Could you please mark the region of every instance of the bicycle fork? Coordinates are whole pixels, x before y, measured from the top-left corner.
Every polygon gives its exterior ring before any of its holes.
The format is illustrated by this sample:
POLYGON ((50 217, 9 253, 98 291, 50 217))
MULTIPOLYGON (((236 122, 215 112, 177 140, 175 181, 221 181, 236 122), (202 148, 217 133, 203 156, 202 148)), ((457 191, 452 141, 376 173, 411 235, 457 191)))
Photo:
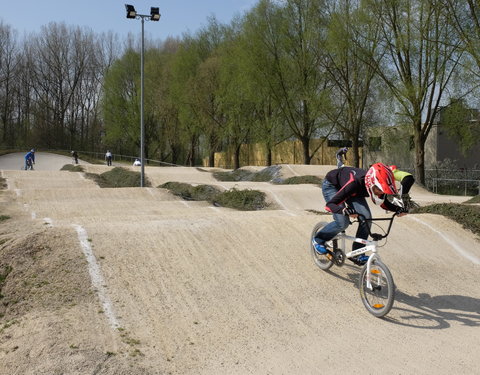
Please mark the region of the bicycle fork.
POLYGON ((375 241, 372 245, 372 241, 365 240, 363 239, 355 238, 354 242, 360 243, 366 245, 359 249, 354 250, 346 254, 346 257, 349 258, 363 254, 364 254, 370 251, 372 252, 365 266, 366 268, 366 285, 369 290, 373 290, 372 283, 372 275, 375 276, 380 277, 377 270, 372 270, 372 266, 374 259, 379 257, 376 250, 376 245, 375 241))

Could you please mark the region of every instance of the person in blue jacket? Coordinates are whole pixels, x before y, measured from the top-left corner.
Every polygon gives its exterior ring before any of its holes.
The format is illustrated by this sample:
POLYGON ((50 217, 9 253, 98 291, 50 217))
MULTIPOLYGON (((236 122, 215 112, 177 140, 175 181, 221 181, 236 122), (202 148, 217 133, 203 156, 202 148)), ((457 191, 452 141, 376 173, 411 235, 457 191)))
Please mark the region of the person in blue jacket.
POLYGON ((33 169, 33 164, 35 164, 35 151, 36 150, 32 149, 25 155, 25 162, 24 169, 26 170, 30 168, 31 169, 33 169))

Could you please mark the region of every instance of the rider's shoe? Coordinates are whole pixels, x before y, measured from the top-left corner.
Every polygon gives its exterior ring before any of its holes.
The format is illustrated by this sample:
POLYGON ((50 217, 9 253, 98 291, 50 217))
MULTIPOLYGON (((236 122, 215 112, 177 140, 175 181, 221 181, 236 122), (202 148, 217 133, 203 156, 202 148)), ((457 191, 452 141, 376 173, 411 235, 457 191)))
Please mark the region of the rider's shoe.
POLYGON ((312 240, 312 244, 316 252, 322 255, 327 254, 328 252, 324 245, 319 244, 314 240, 312 240))
POLYGON ((369 258, 369 256, 368 256, 364 254, 358 256, 349 258, 349 260, 353 262, 353 263, 357 265, 362 266, 366 264, 369 258))

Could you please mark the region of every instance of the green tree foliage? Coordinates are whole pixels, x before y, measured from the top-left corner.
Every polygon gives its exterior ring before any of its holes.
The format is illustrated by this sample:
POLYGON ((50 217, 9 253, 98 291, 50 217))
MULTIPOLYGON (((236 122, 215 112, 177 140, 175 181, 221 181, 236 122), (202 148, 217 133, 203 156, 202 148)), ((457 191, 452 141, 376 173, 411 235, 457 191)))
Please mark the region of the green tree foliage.
MULTIPOLYGON (((408 123, 414 137, 417 181, 423 182, 425 143, 442 105, 448 101, 454 79, 459 71, 469 71, 478 78, 480 36, 478 0, 259 0, 253 8, 226 26, 211 17, 205 27, 194 33, 154 45, 150 41, 145 56, 145 155, 153 159, 196 166, 207 157, 209 166, 214 166, 215 151, 235 150, 234 166, 239 168, 241 144, 258 141, 265 145, 265 163, 270 166, 273 146, 286 139, 297 139, 303 144, 303 163, 309 163, 317 150, 311 147, 311 140, 332 133, 352 141, 356 166, 359 160, 358 145, 366 127, 379 112, 379 87, 389 92, 395 102, 390 112, 400 114, 402 123, 408 123)), ((116 49, 121 45, 113 36, 97 35, 88 30, 53 23, 44 27, 41 32, 19 41, 10 27, 2 23, 0 29, 0 138, 3 144, 43 147, 99 149, 112 148, 115 152, 135 156, 139 155, 140 129, 140 50, 128 42, 120 54, 116 49)), ((473 130, 457 122, 448 129, 468 150, 476 136, 473 130)), ((459 98, 479 82, 464 80, 456 85, 455 97, 459 98)), ((448 110, 455 112, 456 104, 448 110)))
POLYGON ((179 107, 179 116, 189 136, 191 159, 193 158, 194 147, 202 140, 209 160, 209 166, 214 166, 214 153, 219 150, 225 125, 225 117, 221 110, 219 97, 220 71, 220 60, 216 53, 225 36, 225 27, 214 18, 210 18, 208 25, 197 33, 195 37, 187 36, 180 47, 173 66, 174 80, 172 87, 174 96, 177 100, 179 107))
POLYGON ((252 139, 265 145, 265 164, 269 166, 272 164, 272 150, 275 145, 292 136, 292 132, 284 118, 281 108, 281 101, 277 99, 274 88, 277 81, 277 75, 272 67, 275 63, 275 55, 267 52, 267 45, 264 44, 266 40, 260 37, 258 33, 265 33, 268 29, 268 20, 274 22, 271 14, 274 10, 272 2, 262 1, 242 20, 242 31, 237 40, 237 58, 242 64, 241 68, 247 96, 253 105, 255 115, 253 128, 250 134, 252 139))
POLYGON ((364 128, 369 118, 368 111, 373 105, 374 97, 374 85, 376 76, 375 67, 382 55, 378 53, 380 40, 379 24, 369 22, 365 15, 365 9, 361 6, 361 2, 357 0, 340 0, 331 2, 329 12, 330 21, 327 28, 326 51, 323 56, 322 64, 332 83, 331 108, 327 113, 330 120, 342 134, 344 139, 349 139, 352 143, 353 162, 358 168, 360 159, 359 150, 359 141, 362 137, 364 128))
POLYGON ((324 104, 328 101, 328 89, 329 83, 325 72, 319 69, 321 52, 324 44, 324 1, 295 0, 287 0, 283 6, 269 0, 262 0, 253 10, 247 24, 247 33, 251 40, 251 50, 269 64, 257 67, 262 70, 268 88, 277 106, 281 111, 284 122, 288 125, 292 134, 303 144, 303 162, 309 165, 314 152, 310 151, 310 140, 325 123, 322 121, 324 104))
POLYGON ((245 72, 250 62, 243 52, 242 45, 238 40, 241 36, 239 26, 233 25, 227 32, 226 40, 219 49, 218 54, 221 63, 219 89, 219 98, 221 111, 225 116, 224 141, 229 147, 233 147, 234 151, 234 169, 240 168, 240 154, 241 146, 249 141, 255 124, 256 112, 256 104, 252 95, 252 82, 245 72))
POLYGON ((140 138, 140 58, 139 54, 132 50, 128 50, 124 55, 113 64, 106 74, 104 84, 103 109, 103 116, 105 123, 105 143, 120 152, 134 155, 138 154, 140 138))
MULTIPOLYGON (((130 48, 120 59, 116 61, 108 71, 105 77, 103 104, 103 112, 105 124, 105 144, 121 153, 136 156, 140 155, 140 102, 141 98, 140 77, 140 54, 130 48)), ((176 160, 179 147, 179 138, 177 132, 177 111, 172 102, 169 92, 169 71, 172 52, 164 48, 149 48, 145 53, 144 78, 144 122, 145 132, 144 137, 146 158, 158 158, 164 160, 170 157, 176 160)))
POLYGON ((467 107, 467 106, 464 100, 451 100, 450 104, 441 111, 441 124, 442 128, 445 128, 450 137, 451 137, 457 141, 464 156, 477 144, 480 142, 480 132, 478 112, 467 107))
POLYGON ((480 69, 480 4, 478 0, 443 0, 442 3, 449 15, 449 20, 455 29, 462 42, 465 49, 473 59, 475 61, 477 69, 473 69, 473 71, 478 77, 480 74, 479 67, 480 69))

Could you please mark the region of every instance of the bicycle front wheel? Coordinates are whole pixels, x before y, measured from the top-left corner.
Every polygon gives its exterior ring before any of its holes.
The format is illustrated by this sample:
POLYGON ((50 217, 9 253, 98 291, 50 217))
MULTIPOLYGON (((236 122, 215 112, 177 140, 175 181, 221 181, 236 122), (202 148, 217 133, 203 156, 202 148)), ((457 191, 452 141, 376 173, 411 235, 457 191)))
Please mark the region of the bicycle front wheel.
POLYGON ((367 272, 367 265, 364 266, 361 273, 359 283, 360 296, 364 305, 369 312, 376 317, 382 317, 389 313, 393 305, 395 292, 395 287, 392 275, 387 266, 377 259, 374 259, 371 265, 369 275, 367 272))
POLYGON ((313 257, 314 262, 319 268, 323 270, 327 270, 331 268, 333 264, 332 256, 329 254, 319 254, 315 249, 312 243, 316 235, 324 226, 329 224, 324 222, 320 222, 313 228, 312 233, 310 239, 310 251, 313 257))

